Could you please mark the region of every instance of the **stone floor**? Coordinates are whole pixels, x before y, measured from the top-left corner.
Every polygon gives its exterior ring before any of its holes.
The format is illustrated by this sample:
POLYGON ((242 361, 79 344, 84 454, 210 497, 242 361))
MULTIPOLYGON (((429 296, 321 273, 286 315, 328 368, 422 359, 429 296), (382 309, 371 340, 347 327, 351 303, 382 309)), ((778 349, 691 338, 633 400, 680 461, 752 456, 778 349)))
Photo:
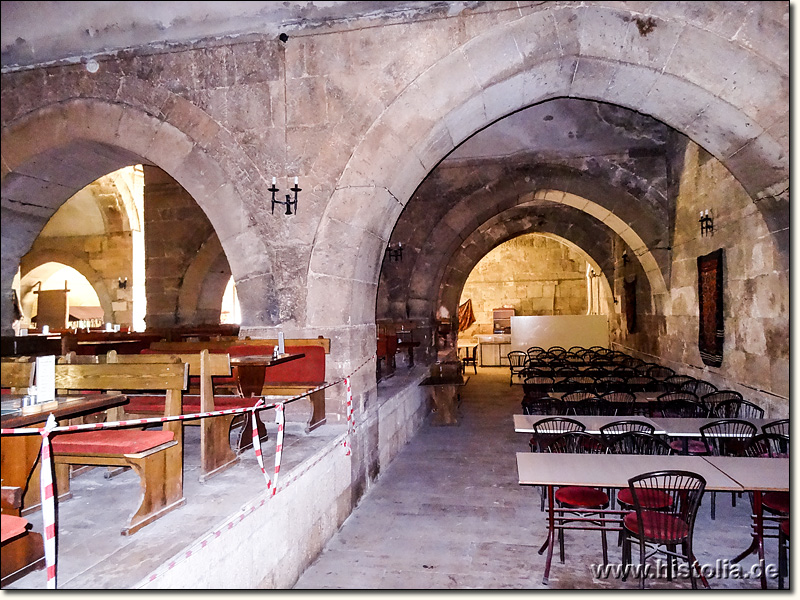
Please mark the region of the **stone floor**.
MULTIPOLYGON (((636 588, 637 582, 593 578, 588 565, 601 561, 600 536, 597 532, 567 532, 565 564, 554 558, 549 586, 542 586, 544 558, 537 553, 545 535, 545 514, 541 512, 539 490, 517 484, 515 452, 529 450, 526 435, 514 433, 512 415, 520 410, 521 385, 509 386, 507 369, 486 367, 472 373, 463 391, 459 425, 438 427, 426 425, 387 467, 321 554, 298 580, 296 589, 585 589, 636 588)), ((58 584, 60 589, 130 589, 169 558, 180 552, 255 496, 265 484, 253 454, 247 452, 239 465, 201 485, 197 479, 199 460, 198 427, 186 429, 185 488, 187 504, 128 538, 118 535, 124 516, 133 510, 139 481, 130 471, 107 481, 99 468, 73 479, 73 499, 59 504, 58 584)), ((749 544, 749 502, 745 496, 732 509, 729 494, 717 497, 717 521, 711 521, 708 503, 701 508, 696 531, 696 551, 702 564, 732 557, 749 544)), ((325 425, 309 436, 288 426, 282 472, 288 472, 296 459, 340 436, 344 427, 325 425)), ((28 575, 3 589, 46 589, 44 570, 28 575)), ((757 580, 712 579, 712 588, 758 589, 757 580)), ((649 588, 684 589, 688 581, 648 581, 649 588)), ((777 542, 768 540, 767 562, 777 562, 777 542)), ((404 383, 400 376, 388 379, 381 394, 404 383)), ((264 443, 266 465, 272 464, 273 443, 264 443)), ((619 562, 619 547, 610 543, 610 562, 619 562)), ((753 555, 740 564, 748 568, 756 562, 753 555)), ((30 516, 36 530, 42 530, 36 514, 30 516)))
MULTIPOLYGON (((546 517, 540 510, 539 489, 517 484, 515 452, 528 450, 528 435, 514 433, 512 415, 520 410, 521 386, 509 387, 507 368, 479 368, 463 389, 459 425, 441 427, 426 426, 391 463, 317 559, 299 579, 295 589, 636 589, 638 581, 593 578, 589 565, 601 562, 600 533, 588 531, 566 532, 566 563, 554 556, 549 585, 541 584, 545 558, 537 553, 545 537, 546 517)), ((700 509, 695 535, 695 550, 701 564, 714 565, 717 559, 730 559, 750 544, 750 509, 747 497, 738 499, 733 509, 729 493, 717 495, 717 518, 712 522, 707 497, 700 509)), ((718 578, 710 581, 711 588, 760 589, 757 579, 718 578)), ((690 589, 689 580, 649 580, 646 587, 656 589, 690 589)), ((768 539, 767 562, 777 563, 777 542, 768 539)), ((619 563, 620 549, 611 541, 608 561, 619 563)), ((747 570, 757 562, 754 554, 739 564, 747 570)), ((770 579, 769 586, 775 589, 777 582, 770 579)))

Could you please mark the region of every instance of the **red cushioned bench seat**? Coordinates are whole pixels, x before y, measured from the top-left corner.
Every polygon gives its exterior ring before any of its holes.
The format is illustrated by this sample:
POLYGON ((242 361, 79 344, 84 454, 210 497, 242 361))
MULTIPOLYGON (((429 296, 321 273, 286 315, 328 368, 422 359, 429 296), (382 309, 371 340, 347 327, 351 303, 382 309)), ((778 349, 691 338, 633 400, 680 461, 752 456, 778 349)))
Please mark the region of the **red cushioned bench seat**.
POLYGON ((2 514, 0 517, 0 542, 5 543, 5 542, 25 533, 26 533, 29 522, 24 518, 12 515, 2 514))
POLYGON ((107 454, 114 455, 137 454, 153 449, 174 440, 174 432, 170 431, 150 430, 107 429, 105 430, 76 432, 57 435, 53 437, 52 446, 54 453, 61 454, 107 454))

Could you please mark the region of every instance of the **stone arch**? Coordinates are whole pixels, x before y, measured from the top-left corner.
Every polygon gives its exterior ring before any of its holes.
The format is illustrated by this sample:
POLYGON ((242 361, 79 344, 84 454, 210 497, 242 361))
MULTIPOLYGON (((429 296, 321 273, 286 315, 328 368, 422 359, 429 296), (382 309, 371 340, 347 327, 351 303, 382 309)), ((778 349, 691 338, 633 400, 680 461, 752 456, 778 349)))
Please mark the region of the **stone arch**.
POLYGON ((216 309, 216 322, 218 322, 223 295, 227 284, 231 276, 229 264, 219 240, 216 236, 212 236, 200 248, 184 276, 179 294, 178 305, 179 324, 207 324, 216 309))
POLYGON ((91 267, 89 263, 80 257, 66 252, 47 249, 33 252, 26 257, 25 264, 20 266, 20 279, 21 285, 27 275, 36 268, 47 263, 59 263, 73 268, 84 276, 96 292, 101 306, 107 318, 113 314, 112 302, 113 297, 100 273, 91 267))
MULTIPOLYGON (((4 127, 2 137, 4 163, 2 181, 4 240, 2 261, 3 327, 10 327, 11 284, 21 258, 28 250, 46 222, 65 200, 96 179, 125 166, 142 163, 158 165, 180 183, 204 211, 229 256, 244 257, 243 248, 264 248, 265 231, 257 231, 262 225, 247 217, 252 199, 265 196, 267 192, 259 192, 260 180, 228 177, 224 167, 211 158, 204 145, 217 142, 228 150, 239 148, 237 142, 206 114, 186 100, 173 96, 174 108, 170 112, 184 124, 185 130, 173 125, 167 116, 157 117, 143 108, 95 99, 69 99, 29 113, 4 127), (34 206, 27 199, 36 190, 37 202, 34 206)), ((271 279, 269 261, 232 260, 230 268, 245 289, 250 282, 271 279)), ((260 172, 240 149, 239 154, 229 158, 234 168, 253 173, 260 172)), ((244 315, 246 303, 263 303, 263 295, 240 293, 244 315)), ((146 96, 142 90, 131 90, 132 95, 146 96)), ((249 314, 258 312, 253 306, 249 314)))
MULTIPOLYGON (((784 134, 788 116, 788 72, 734 39, 723 39, 711 26, 695 26, 689 15, 669 14, 669 7, 661 7, 648 17, 654 24, 648 36, 639 32, 640 14, 622 7, 582 6, 552 7, 500 25, 468 42, 420 75, 377 119, 351 157, 323 215, 309 267, 309 322, 312 326, 332 323, 327 299, 339 295, 341 304, 354 307, 348 314, 353 322, 366 324, 373 320, 372 304, 363 298, 375 294, 377 271, 369 268, 379 263, 395 221, 416 187, 446 154, 473 133, 512 112, 550 98, 562 96, 610 102, 653 116, 694 140, 722 162, 755 200, 777 197, 778 213, 785 209, 788 198, 788 141, 784 134), (731 81, 761 80, 763 73, 777 97, 749 91, 747 85, 729 85, 731 81), (674 57, 676 52, 687 59, 684 63, 674 57), (633 85, 637 81, 649 82, 647 86, 633 85), (328 260, 337 251, 339 260, 328 260)), ((764 204, 759 204, 760 210, 772 210, 764 204)))
POLYGON ((422 293, 422 297, 431 297, 430 303, 426 306, 420 301, 421 316, 432 313, 440 305, 444 305, 453 314, 465 282, 477 263, 492 249, 522 234, 534 233, 552 236, 578 250, 601 277, 601 285, 608 309, 608 302, 613 300, 612 288, 609 282, 609 273, 613 273, 614 261, 611 252, 611 238, 613 234, 601 223, 584 219, 580 230, 586 232, 586 239, 575 241, 574 219, 541 219, 541 210, 550 211, 554 208, 562 213, 574 212, 571 208, 561 209, 540 203, 537 207, 527 203, 503 211, 481 225, 467 235, 461 245, 462 251, 452 253, 451 258, 440 267, 438 275, 430 278, 432 291, 422 293), (586 243, 588 238, 599 240, 599 244, 591 245, 586 243))

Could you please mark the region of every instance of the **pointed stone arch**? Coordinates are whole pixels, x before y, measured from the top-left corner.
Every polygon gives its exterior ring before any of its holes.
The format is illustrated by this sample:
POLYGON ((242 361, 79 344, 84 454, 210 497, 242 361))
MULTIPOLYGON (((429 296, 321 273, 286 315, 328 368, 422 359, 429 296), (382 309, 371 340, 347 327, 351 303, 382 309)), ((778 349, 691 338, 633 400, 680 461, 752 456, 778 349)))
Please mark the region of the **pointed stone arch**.
POLYGON ((653 26, 645 36, 638 27, 643 15, 622 7, 583 5, 539 10, 477 36, 424 72, 379 116, 355 150, 325 210, 310 261, 308 318, 311 325, 333 324, 328 299, 336 296, 338 305, 355 307, 348 316, 355 323, 370 323, 372 303, 363 298, 375 295, 378 265, 397 218, 416 187, 447 153, 476 131, 517 110, 554 97, 576 97, 614 103, 653 116, 688 136, 720 160, 743 185, 754 200, 777 199, 760 205, 761 210, 783 212, 788 200, 788 140, 783 132, 788 119, 788 73, 779 65, 733 38, 726 39, 710 28, 697 27, 686 15, 661 7, 648 16, 653 26), (730 81, 758 80, 764 75, 775 96, 731 85, 730 81))

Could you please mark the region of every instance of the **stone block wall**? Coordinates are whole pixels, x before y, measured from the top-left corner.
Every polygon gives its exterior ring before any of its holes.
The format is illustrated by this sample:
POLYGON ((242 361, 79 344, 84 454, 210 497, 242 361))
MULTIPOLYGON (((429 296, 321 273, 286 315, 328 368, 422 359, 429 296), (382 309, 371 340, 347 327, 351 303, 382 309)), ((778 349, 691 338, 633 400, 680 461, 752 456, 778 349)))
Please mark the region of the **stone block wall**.
MULTIPOLYGON (((147 310, 146 323, 149 328, 167 327, 184 324, 197 324, 189 322, 179 322, 178 308, 181 289, 187 271, 203 246, 215 234, 212 225, 196 201, 171 177, 159 168, 144 166, 145 183, 144 190, 145 258, 147 310)), ((191 320, 191 314, 186 319, 191 320)))
POLYGON ((782 256, 758 207, 726 168, 697 145, 690 143, 687 148, 676 202, 675 225, 672 242, 672 267, 670 297, 663 307, 655 306, 653 312, 664 314, 664 319, 655 348, 632 335, 622 345, 651 356, 680 372, 710 381, 720 388, 738 390, 749 400, 763 407, 769 416, 789 416, 789 353, 790 347, 788 257, 782 256), (724 290, 723 298, 725 339, 722 364, 718 369, 702 363, 698 347, 699 313, 697 258, 723 248, 724 290), (700 211, 707 210, 714 217, 713 235, 701 236, 699 223, 700 211))
POLYGON ((493 323, 493 309, 505 306, 514 306, 517 316, 586 314, 587 304, 586 260, 579 252, 552 238, 534 234, 525 234, 495 248, 480 261, 468 278, 461 295, 461 303, 471 298, 476 321, 470 329, 459 335, 469 337, 476 334, 492 333, 493 323))

